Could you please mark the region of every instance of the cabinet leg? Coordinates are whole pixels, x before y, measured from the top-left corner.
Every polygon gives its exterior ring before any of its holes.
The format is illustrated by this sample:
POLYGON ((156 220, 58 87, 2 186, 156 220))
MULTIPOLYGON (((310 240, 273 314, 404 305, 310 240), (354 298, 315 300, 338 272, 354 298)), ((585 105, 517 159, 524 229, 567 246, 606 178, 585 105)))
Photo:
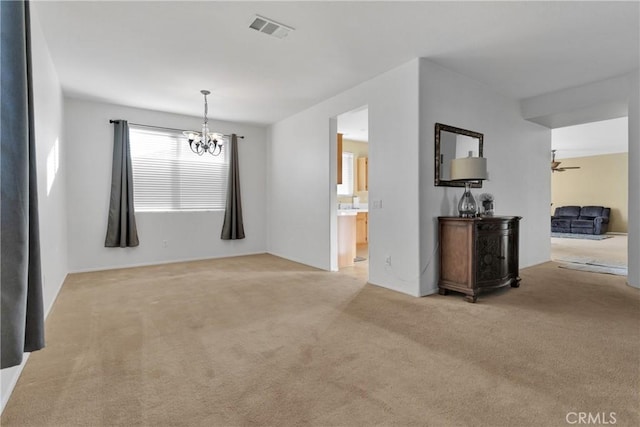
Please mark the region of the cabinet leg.
POLYGON ((466 295, 465 298, 466 301, 472 303, 476 303, 478 296, 476 295, 466 295))
POLYGON ((443 288, 439 288, 438 293, 441 295, 447 295, 449 294, 449 290, 443 288))

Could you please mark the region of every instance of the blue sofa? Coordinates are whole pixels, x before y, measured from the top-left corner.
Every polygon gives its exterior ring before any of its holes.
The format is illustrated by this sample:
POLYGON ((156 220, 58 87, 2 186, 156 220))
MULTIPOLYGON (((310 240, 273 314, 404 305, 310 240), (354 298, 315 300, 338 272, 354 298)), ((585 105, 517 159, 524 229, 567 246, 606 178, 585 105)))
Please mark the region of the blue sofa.
POLYGON ((585 234, 603 234, 607 232, 609 222, 610 208, 599 206, 564 206, 556 208, 554 215, 551 218, 551 231, 555 232, 585 234))

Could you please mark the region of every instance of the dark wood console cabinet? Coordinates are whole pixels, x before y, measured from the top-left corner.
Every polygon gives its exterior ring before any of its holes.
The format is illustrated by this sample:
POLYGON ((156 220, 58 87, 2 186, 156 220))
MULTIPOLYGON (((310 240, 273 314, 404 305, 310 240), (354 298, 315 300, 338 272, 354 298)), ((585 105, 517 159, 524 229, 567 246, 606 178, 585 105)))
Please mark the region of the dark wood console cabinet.
POLYGON ((445 296, 449 290, 464 293, 468 302, 476 302, 478 295, 487 290, 509 285, 517 288, 520 282, 518 253, 519 241, 519 221, 521 217, 514 216, 510 217, 491 217, 473 218, 439 217, 440 270, 439 293, 445 296))

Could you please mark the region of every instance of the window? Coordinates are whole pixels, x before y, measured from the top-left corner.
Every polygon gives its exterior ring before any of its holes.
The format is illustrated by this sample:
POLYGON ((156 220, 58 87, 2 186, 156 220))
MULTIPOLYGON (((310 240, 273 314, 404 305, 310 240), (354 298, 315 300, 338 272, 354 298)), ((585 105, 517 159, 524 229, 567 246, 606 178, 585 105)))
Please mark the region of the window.
POLYGON ((354 183, 354 154, 350 152, 343 152, 342 157, 342 184, 337 184, 337 196, 349 196, 353 195, 354 183))
POLYGON ((149 212, 158 211, 225 210, 228 174, 228 162, 226 145, 220 155, 215 157, 207 153, 200 156, 192 152, 186 139, 181 133, 130 126, 130 144, 134 186, 134 203, 136 211, 149 212))

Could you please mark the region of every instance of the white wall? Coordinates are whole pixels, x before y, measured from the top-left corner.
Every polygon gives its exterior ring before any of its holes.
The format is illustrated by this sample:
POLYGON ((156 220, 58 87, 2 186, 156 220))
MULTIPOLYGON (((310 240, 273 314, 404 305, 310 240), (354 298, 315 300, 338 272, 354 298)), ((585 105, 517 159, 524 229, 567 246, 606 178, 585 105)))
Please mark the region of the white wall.
POLYGON ((628 115, 629 137, 628 141, 629 145, 628 168, 629 172, 628 225, 628 274, 627 281, 629 285, 640 288, 640 238, 640 195, 640 86, 639 82, 640 78, 640 72, 637 70, 629 75, 630 83, 628 115))
POLYGON ((327 270, 336 269, 335 223, 336 207, 336 171, 335 120, 331 131, 330 118, 368 104, 369 115, 369 282, 414 295, 418 295, 419 252, 418 213, 418 60, 416 59, 271 126, 268 171, 268 251, 273 254, 327 270), (374 209, 372 204, 382 200, 382 209, 374 209), (391 267, 385 265, 386 256, 391 256, 391 267))
POLYGON ((420 60, 420 253, 421 271, 420 294, 425 295, 437 291, 438 260, 437 245, 437 217, 457 215, 457 203, 464 189, 434 186, 434 127, 437 122, 477 132, 484 134, 483 156, 487 158, 489 179, 483 183, 483 188, 472 190, 475 196, 487 192, 495 196, 495 215, 523 217, 520 226, 520 268, 550 260, 549 216, 550 190, 549 158, 551 147, 551 131, 545 127, 526 121, 521 117, 519 102, 499 95, 486 86, 425 59, 420 60))
POLYGON ((549 128, 556 128, 622 117, 627 114, 628 104, 629 83, 627 75, 620 76, 533 97, 522 100, 521 106, 523 117, 528 120, 545 126, 549 128))
POLYGON ((335 150, 328 119, 363 104, 369 105, 369 205, 370 261, 369 282, 416 296, 433 293, 437 287, 437 215, 453 215, 461 189, 434 186, 434 125, 439 122, 480 132, 485 134, 484 155, 489 159, 490 179, 479 192, 492 192, 496 199, 496 215, 522 215, 520 242, 520 266, 525 267, 550 260, 550 249, 548 208, 550 201, 550 175, 548 170, 551 136, 550 129, 523 120, 518 101, 505 98, 479 83, 423 59, 417 59, 273 125, 271 129, 268 180, 269 253, 325 269, 333 269, 332 239, 334 231, 330 220, 335 214, 335 170, 332 166, 335 150), (383 201, 381 209, 374 209, 374 201, 383 201), (391 267, 384 265, 387 256, 391 256, 391 267))
POLYGON ((246 238, 238 241, 222 241, 220 237, 224 211, 194 212, 136 213, 140 246, 133 248, 104 248, 109 203, 113 139, 113 125, 109 123, 109 119, 123 119, 136 123, 182 129, 198 128, 202 119, 108 104, 65 98, 65 130, 67 142, 67 177, 69 264, 72 272, 115 268, 160 263, 241 255, 266 252, 265 217, 265 173, 266 131, 264 127, 210 120, 213 129, 228 134, 233 133, 246 136, 239 144, 241 191, 246 238), (168 247, 162 247, 166 239, 168 247))
MULTIPOLYGON (((38 178, 39 217, 43 288, 43 295, 45 315, 49 312, 66 276, 68 270, 67 253, 65 172, 66 168, 64 160, 65 145, 62 130, 62 94, 58 78, 41 29, 37 14, 37 8, 31 8, 34 108, 37 174, 38 178)), ((26 362, 26 357, 21 365, 0 371, 1 381, 1 403, 3 409, 26 362)))
POLYGON ((38 34, 33 41, 34 96, 37 152, 39 212, 41 249, 45 310, 49 310, 62 285, 68 271, 66 217, 67 213, 66 202, 66 164, 65 160, 66 142, 63 133, 63 96, 56 72, 38 23, 36 27, 38 34))

